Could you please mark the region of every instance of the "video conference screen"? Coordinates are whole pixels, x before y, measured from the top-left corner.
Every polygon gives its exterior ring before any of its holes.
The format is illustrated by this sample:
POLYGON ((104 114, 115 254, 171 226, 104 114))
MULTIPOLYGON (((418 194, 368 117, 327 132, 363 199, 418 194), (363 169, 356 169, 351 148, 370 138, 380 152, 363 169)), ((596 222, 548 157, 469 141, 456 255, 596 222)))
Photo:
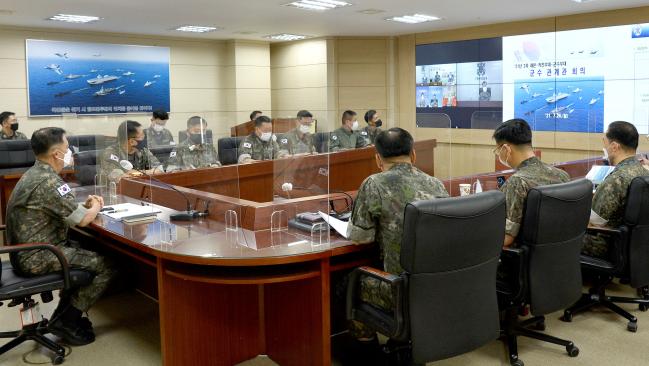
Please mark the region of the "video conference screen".
POLYGON ((535 131, 603 132, 608 123, 618 120, 631 121, 643 135, 649 132, 649 24, 642 24, 533 34, 477 40, 421 45, 416 48, 416 62, 417 124, 421 127, 493 128, 505 119, 522 118, 528 121, 535 131), (440 119, 440 113, 449 117, 440 119))

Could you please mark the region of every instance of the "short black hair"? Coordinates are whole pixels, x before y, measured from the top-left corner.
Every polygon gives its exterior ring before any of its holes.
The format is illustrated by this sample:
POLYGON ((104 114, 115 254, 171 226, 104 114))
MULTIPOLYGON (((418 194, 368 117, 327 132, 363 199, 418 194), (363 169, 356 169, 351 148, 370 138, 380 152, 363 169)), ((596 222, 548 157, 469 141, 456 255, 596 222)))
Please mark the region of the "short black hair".
POLYGON ((531 145, 532 141, 532 132, 528 123, 522 119, 511 119, 504 122, 496 128, 492 136, 495 140, 497 144, 506 143, 514 145, 531 145))
POLYGON ((307 118, 312 118, 313 116, 309 111, 305 110, 301 110, 297 113, 297 117, 298 119, 307 118))
POLYGON ((141 125, 139 122, 131 120, 126 120, 119 125, 118 130, 118 140, 121 144, 131 138, 135 138, 137 135, 137 129, 141 127, 141 125))
POLYGON ((255 120, 255 116, 258 114, 262 114, 264 112, 257 110, 253 111, 250 115, 250 120, 253 121, 255 120))
POLYGON ((639 140, 639 134, 635 126, 629 122, 623 121, 616 121, 609 124, 608 128, 606 132, 606 136, 608 140, 617 142, 622 145, 627 149, 636 150, 638 146, 639 140))
POLYGON ((349 120, 352 119, 355 115, 356 117, 357 113, 351 110, 347 110, 343 112, 341 120, 342 122, 342 124, 344 124, 346 120, 349 120))
POLYGON ((15 115, 15 113, 13 112, 7 111, 3 111, 5 112, 0 113, 0 124, 4 124, 5 120, 6 122, 10 116, 15 115))
POLYGON ((255 118, 255 127, 259 127, 264 123, 272 123, 271 119, 269 117, 265 116, 261 115, 263 116, 259 116, 256 120, 255 118))
POLYGON ((50 148, 55 145, 63 143, 63 137, 66 132, 64 129, 57 127, 48 127, 39 129, 32 134, 31 141, 32 150, 36 156, 40 156, 49 152, 50 148))
POLYGON ((406 130, 398 127, 394 127, 387 130, 381 131, 377 136, 375 140, 375 147, 377 151, 382 158, 386 158, 411 155, 414 144, 413 136, 406 130))
POLYGON ((205 124, 207 127, 207 121, 203 118, 199 116, 191 116, 187 121, 187 128, 189 128, 193 126, 201 124, 201 122, 205 124))
POLYGON ((369 110, 365 113, 364 118, 364 120, 367 122, 369 122, 374 116, 377 112, 376 110, 369 110))
POLYGON ((153 111, 152 117, 155 119, 164 120, 168 120, 169 118, 169 116, 167 112, 163 110, 155 110, 157 111, 153 111))

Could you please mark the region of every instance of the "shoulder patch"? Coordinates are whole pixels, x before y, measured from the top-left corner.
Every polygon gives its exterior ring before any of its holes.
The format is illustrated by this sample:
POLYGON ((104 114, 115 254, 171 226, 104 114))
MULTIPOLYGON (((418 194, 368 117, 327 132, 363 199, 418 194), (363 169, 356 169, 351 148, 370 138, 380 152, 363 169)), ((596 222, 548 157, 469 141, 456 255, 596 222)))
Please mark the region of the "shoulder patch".
POLYGON ((177 152, 176 151, 172 151, 171 153, 170 151, 170 157, 176 157, 177 152))
POLYGON ((119 162, 119 157, 113 154, 110 155, 110 160, 112 160, 118 162, 119 162))
POLYGON ((57 188, 57 190, 61 196, 65 196, 67 194, 71 191, 70 186, 69 188, 68 184, 65 184, 57 188))
POLYGON ((243 145, 244 148, 251 148, 252 146, 252 144, 248 142, 245 142, 243 145))
POLYGON ((284 138, 282 139, 281 139, 280 143, 283 144, 288 144, 288 139, 284 138))
POLYGON ((365 131, 363 131, 362 130, 361 135, 367 136, 369 134, 365 131))
POLYGON ((332 140, 336 140, 339 138, 335 135, 332 135, 331 138, 332 140))

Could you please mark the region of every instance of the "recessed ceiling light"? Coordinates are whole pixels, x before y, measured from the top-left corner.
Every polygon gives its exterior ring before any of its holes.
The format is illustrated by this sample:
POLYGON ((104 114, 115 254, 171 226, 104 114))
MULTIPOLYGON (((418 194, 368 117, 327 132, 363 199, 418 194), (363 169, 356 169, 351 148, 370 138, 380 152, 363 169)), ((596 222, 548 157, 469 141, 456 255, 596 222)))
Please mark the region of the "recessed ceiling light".
POLYGON ((283 33, 285 34, 278 34, 265 36, 264 38, 272 39, 273 40, 290 41, 301 40, 309 37, 302 35, 289 34, 283 33))
POLYGON ((388 18, 385 20, 413 24, 414 24, 439 20, 442 18, 427 15, 419 14, 415 14, 413 15, 409 15, 399 16, 388 18))
POLYGON ((386 10, 376 9, 367 9, 363 10, 360 10, 356 12, 367 15, 373 15, 386 12, 384 11, 386 10))
POLYGON ((577 3, 586 3, 594 1, 595 0, 571 0, 577 3))
POLYGON ((177 31, 187 32, 198 33, 203 33, 215 31, 219 29, 221 29, 220 28, 208 26, 197 26, 187 25, 185 26, 181 26, 175 29, 177 31))
POLYGON ((300 0, 289 3, 283 5, 289 6, 307 10, 313 10, 320 11, 329 10, 341 7, 353 5, 344 1, 334 0, 300 0))
POLYGON ((73 15, 67 14, 58 14, 47 19, 50 20, 60 21, 74 23, 87 23, 95 21, 100 20, 100 18, 95 16, 73 15))

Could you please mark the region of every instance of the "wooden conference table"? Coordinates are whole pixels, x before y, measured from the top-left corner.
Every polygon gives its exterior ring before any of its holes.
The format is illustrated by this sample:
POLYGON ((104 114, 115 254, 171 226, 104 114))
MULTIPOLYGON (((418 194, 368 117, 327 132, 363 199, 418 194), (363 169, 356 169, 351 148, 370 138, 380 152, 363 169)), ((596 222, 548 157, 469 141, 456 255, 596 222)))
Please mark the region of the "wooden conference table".
MULTIPOLYGON (((76 228, 77 233, 90 237, 100 251, 107 250, 121 256, 138 278, 132 279, 144 291, 159 300, 162 358, 165 365, 232 365, 262 355, 267 355, 280 365, 331 365, 331 275, 362 265, 370 265, 378 259, 378 248, 374 245, 355 245, 330 231, 310 233, 288 228, 287 220, 304 211, 329 211, 331 205, 342 209, 347 196, 333 191, 355 191, 367 176, 377 171, 373 147, 327 154, 298 156, 289 159, 161 174, 156 179, 176 186, 199 210, 210 202, 210 217, 192 222, 170 222, 168 214, 186 208, 185 198, 165 185, 147 178, 121 179, 117 197, 107 197, 105 187, 76 187, 77 196, 81 201, 89 194, 103 193, 106 203, 130 202, 150 206, 161 211, 153 222, 128 225, 102 215, 86 228, 76 228), (295 188, 290 192, 282 191, 281 184, 291 181, 295 188)), ((419 167, 433 175, 435 140, 417 142, 419 167)))

